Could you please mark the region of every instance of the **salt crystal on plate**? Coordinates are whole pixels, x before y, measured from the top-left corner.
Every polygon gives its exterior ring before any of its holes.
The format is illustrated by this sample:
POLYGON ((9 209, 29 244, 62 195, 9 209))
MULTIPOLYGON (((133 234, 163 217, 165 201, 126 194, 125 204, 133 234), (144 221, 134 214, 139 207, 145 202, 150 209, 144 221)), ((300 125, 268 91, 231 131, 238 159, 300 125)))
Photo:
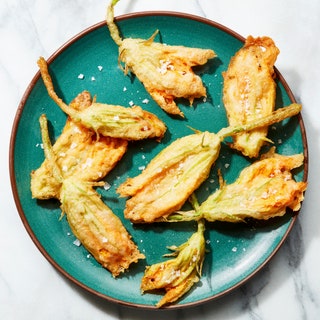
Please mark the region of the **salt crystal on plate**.
POLYGON ((81 243, 79 239, 75 239, 77 240, 73 241, 73 244, 79 247, 80 245, 81 247, 81 243))
POLYGON ((111 185, 107 182, 106 181, 103 188, 106 190, 109 190, 111 187, 111 185))

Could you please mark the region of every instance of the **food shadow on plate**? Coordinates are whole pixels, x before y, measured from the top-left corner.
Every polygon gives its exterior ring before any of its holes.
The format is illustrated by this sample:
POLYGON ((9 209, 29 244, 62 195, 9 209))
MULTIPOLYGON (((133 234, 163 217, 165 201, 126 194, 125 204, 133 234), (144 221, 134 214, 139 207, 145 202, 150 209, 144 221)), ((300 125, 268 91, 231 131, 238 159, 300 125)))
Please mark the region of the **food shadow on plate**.
POLYGON ((60 210, 60 214, 61 214, 60 205, 60 203, 58 199, 50 198, 52 199, 43 200, 39 199, 35 199, 36 201, 38 206, 39 206, 46 211, 45 214, 50 213, 54 213, 56 209, 57 210, 60 210))
MULTIPOLYGON (((207 62, 205 65, 193 67, 192 70, 193 68, 194 73, 200 77, 205 76, 211 76, 215 74, 220 66, 224 63, 217 57, 216 57, 207 62)), ((213 86, 220 86, 220 84, 216 84, 212 82, 215 80, 208 82, 203 79, 202 78, 203 84, 206 89, 207 97, 195 98, 192 104, 193 109, 197 109, 197 107, 205 102, 210 104, 213 105, 215 100, 211 94, 208 86, 212 83, 213 86)), ((178 106, 188 107, 190 106, 190 102, 186 99, 182 98, 176 98, 175 100, 178 106)), ((172 116, 178 119, 182 120, 186 119, 178 116, 172 116)))
POLYGON ((222 234, 227 235, 238 236, 250 238, 252 237, 251 231, 264 232, 268 233, 273 230, 278 228, 287 223, 294 217, 295 217, 297 213, 294 213, 289 207, 286 212, 283 216, 274 217, 267 220, 260 220, 248 218, 242 222, 234 223, 219 221, 209 222, 205 223, 208 230, 214 230, 222 234))

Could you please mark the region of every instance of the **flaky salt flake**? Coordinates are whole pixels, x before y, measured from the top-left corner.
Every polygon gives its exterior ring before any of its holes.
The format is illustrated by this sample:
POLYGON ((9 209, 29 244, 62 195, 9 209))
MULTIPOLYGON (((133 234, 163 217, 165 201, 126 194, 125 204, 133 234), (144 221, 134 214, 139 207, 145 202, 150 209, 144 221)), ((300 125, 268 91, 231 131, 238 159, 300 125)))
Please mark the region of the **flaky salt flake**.
POLYGON ((232 250, 232 252, 237 252, 237 247, 233 247, 232 250))
POLYGON ((149 103, 149 99, 145 99, 143 100, 142 101, 143 104, 148 104, 149 103))
POLYGON ((39 148, 44 149, 43 143, 38 143, 37 142, 36 147, 41 147, 39 148))
POLYGON ((108 238, 104 237, 102 239, 103 244, 104 243, 108 243, 109 242, 108 238))
POLYGON ((174 66, 173 66, 171 61, 169 60, 162 60, 161 58, 160 63, 160 67, 157 68, 157 70, 160 74, 164 74, 169 70, 174 70, 174 66))
POLYGON ((263 46, 259 46, 262 52, 265 52, 267 49, 263 46))
POLYGON ((102 71, 103 70, 103 66, 100 65, 96 67, 99 69, 97 70, 102 71))
POLYGON ((93 159, 91 158, 87 158, 85 163, 83 164, 82 165, 82 169, 86 169, 87 167, 91 167, 93 162, 93 159))
POLYGON ((105 190, 109 190, 111 187, 111 185, 107 182, 106 181, 103 187, 105 190))
POLYGON ((78 79, 83 80, 85 78, 84 74, 80 73, 78 76, 78 79))
POLYGON ((73 130, 74 132, 75 133, 81 133, 83 132, 79 129, 80 128, 76 126, 76 128, 75 126, 73 130))
POLYGON ((96 80, 94 76, 92 76, 91 79, 91 81, 95 81, 96 80))
POLYGON ((77 239, 73 241, 73 243, 74 245, 79 247, 80 245, 81 247, 81 243, 79 239, 77 239))
POLYGON ((132 101, 133 100, 129 101, 129 104, 131 107, 134 106, 134 102, 132 101))

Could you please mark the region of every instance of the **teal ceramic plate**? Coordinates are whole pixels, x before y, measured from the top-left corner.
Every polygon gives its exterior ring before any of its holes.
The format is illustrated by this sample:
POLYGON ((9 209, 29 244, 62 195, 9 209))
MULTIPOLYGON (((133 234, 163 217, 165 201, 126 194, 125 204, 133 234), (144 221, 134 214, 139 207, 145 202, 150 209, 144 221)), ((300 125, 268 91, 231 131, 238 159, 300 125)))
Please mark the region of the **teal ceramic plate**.
MULTIPOLYGON (((195 71, 201 75, 208 92, 207 100, 198 99, 191 108, 185 100, 178 103, 185 114, 185 119, 179 119, 168 116, 153 101, 136 77, 125 76, 118 66, 118 51, 104 23, 98 23, 73 38, 48 59, 52 76, 58 93, 66 102, 70 102, 77 94, 86 89, 96 96, 99 102, 128 106, 132 102, 158 115, 169 126, 165 138, 159 143, 151 140, 130 144, 129 151, 118 165, 105 179, 111 186, 110 190, 98 189, 105 201, 121 219, 142 252, 146 255, 146 259, 133 266, 129 272, 115 279, 93 259, 83 247, 74 245, 75 238, 72 234, 65 218, 59 220, 61 213, 57 201, 38 201, 30 197, 30 172, 39 167, 44 159, 38 122, 39 115, 45 112, 50 122, 52 140, 59 136, 67 118, 48 96, 39 73, 35 75, 19 106, 13 127, 10 151, 10 170, 13 192, 19 213, 27 231, 44 256, 63 274, 84 289, 110 301, 137 307, 152 308, 161 297, 156 294, 140 294, 140 282, 145 266, 164 260, 163 254, 168 253, 166 246, 178 245, 186 241, 196 229, 194 223, 140 225, 134 226, 123 218, 124 199, 119 199, 115 189, 128 177, 135 176, 158 152, 175 139, 191 133, 190 127, 215 132, 228 124, 222 100, 222 73, 228 66, 230 59, 243 44, 243 38, 234 32, 214 22, 195 16, 165 12, 149 12, 122 16, 116 20, 124 37, 149 38, 157 28, 161 31, 155 40, 164 43, 214 49, 218 57, 195 71), (83 75, 82 80, 77 77, 83 75)), ((266 223, 239 225, 216 223, 207 225, 206 235, 208 252, 205 259, 201 281, 171 309, 193 305, 216 298, 236 288, 251 277, 266 264, 283 243, 296 219, 290 212, 283 217, 266 223)), ((297 180, 307 180, 307 145, 302 118, 298 116, 271 128, 268 136, 275 142, 278 152, 284 154, 304 153, 306 157, 304 168, 294 173, 297 180)), ((200 202, 218 187, 217 170, 221 169, 223 176, 227 182, 232 182, 250 161, 230 150, 224 143, 218 160, 212 170, 210 177, 197 192, 200 202)), ((293 103, 294 98, 285 81, 277 70, 277 108, 293 103)))

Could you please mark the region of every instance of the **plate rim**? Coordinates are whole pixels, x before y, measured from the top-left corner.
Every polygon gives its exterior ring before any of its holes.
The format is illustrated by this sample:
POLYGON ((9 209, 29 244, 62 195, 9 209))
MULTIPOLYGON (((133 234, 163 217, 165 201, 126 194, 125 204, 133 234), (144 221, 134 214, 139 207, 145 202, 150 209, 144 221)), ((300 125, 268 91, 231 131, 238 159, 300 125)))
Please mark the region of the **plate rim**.
MULTIPOLYGON (((132 307, 150 310, 159 310, 154 306, 130 302, 115 298, 102 293, 86 285, 72 275, 55 261, 46 250, 37 238, 34 232, 28 222, 22 207, 18 192, 15 176, 15 163, 14 159, 15 149, 15 144, 17 132, 24 107, 35 85, 40 77, 40 71, 37 71, 27 87, 20 101, 13 121, 10 138, 9 149, 9 173, 12 192, 17 211, 24 226, 31 239, 41 253, 52 266, 71 282, 75 284, 83 290, 93 295, 103 299, 123 306, 132 307)), ((187 19, 206 24, 214 28, 216 28, 228 34, 244 43, 245 37, 228 27, 213 20, 193 14, 173 11, 141 11, 120 15, 115 17, 115 23, 120 21, 153 16, 163 16, 187 19)), ((196 306, 223 297, 241 286, 255 276, 272 259, 286 240, 294 225, 299 214, 300 209, 296 214, 293 215, 285 233, 275 248, 263 263, 262 263, 243 279, 224 291, 218 293, 203 299, 182 304, 173 304, 161 309, 178 309, 196 306)), ((69 39, 56 50, 50 56, 47 60, 48 64, 55 60, 61 53, 78 40, 96 30, 103 27, 107 27, 105 21, 101 21, 84 29, 69 39)), ((302 181, 307 181, 308 177, 309 155, 308 145, 306 131, 303 119, 300 112, 297 116, 299 126, 301 131, 304 157, 304 172, 302 181)), ((276 77, 283 86, 292 104, 297 102, 291 89, 279 70, 274 66, 276 77)))

